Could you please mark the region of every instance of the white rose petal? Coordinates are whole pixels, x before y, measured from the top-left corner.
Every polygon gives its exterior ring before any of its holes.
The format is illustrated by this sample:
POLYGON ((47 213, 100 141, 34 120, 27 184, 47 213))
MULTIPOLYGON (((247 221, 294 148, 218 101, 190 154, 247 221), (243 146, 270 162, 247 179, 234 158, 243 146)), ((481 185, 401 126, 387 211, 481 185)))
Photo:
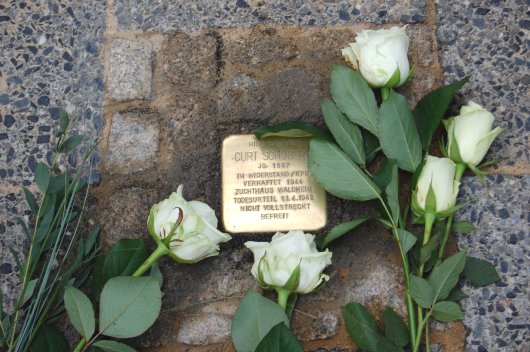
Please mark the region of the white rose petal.
POLYGON ((394 27, 390 29, 370 30, 364 30, 358 33, 356 37, 356 42, 350 43, 348 47, 342 49, 342 54, 346 60, 351 64, 354 69, 359 71, 368 83, 373 87, 385 87, 399 68, 399 82, 392 86, 398 86, 403 84, 407 79, 410 71, 409 62, 407 56, 409 41, 405 27, 394 27))
POLYGON ((454 180, 456 166, 453 161, 447 158, 440 158, 428 156, 417 183, 416 196, 416 200, 421 209, 425 210, 427 195, 431 185, 436 199, 436 212, 442 212, 452 207, 456 204, 456 199, 458 192, 458 188, 460 183, 454 180))
POLYGON ((493 114, 478 104, 471 101, 467 105, 462 107, 459 115, 449 120, 448 133, 448 147, 449 157, 457 162, 461 162, 466 164, 477 165, 482 161, 493 141, 502 130, 499 128, 492 129, 494 118, 493 114), (453 150, 455 141, 458 147, 458 152, 459 156, 454 154, 453 150))
POLYGON ((294 292, 302 294, 311 292, 315 289, 324 281, 330 278, 322 272, 327 265, 331 264, 331 259, 332 253, 327 250, 323 252, 318 252, 313 235, 304 233, 303 231, 290 231, 287 233, 276 233, 272 238, 271 243, 246 241, 245 246, 254 252, 254 263, 251 272, 261 285, 267 288, 281 288, 286 284, 295 269, 300 265, 300 274, 298 286, 294 292))
POLYGON ((176 192, 172 193, 169 198, 159 203, 154 205, 151 209, 148 221, 148 227, 149 231, 155 240, 159 243, 170 235, 178 220, 181 211, 183 215, 182 221, 173 233, 169 243, 170 255, 175 261, 190 263, 198 261, 207 257, 218 255, 219 251, 219 243, 229 241, 231 237, 217 229, 218 222, 213 209, 203 202, 197 201, 186 201, 182 195, 182 185, 180 185, 176 192))

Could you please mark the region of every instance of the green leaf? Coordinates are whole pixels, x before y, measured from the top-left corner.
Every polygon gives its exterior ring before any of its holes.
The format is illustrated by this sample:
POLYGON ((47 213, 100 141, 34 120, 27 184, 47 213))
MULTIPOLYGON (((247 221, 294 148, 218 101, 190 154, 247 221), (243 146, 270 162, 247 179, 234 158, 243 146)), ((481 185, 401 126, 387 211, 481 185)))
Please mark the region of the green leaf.
POLYGON ((318 248, 321 250, 325 249, 329 244, 329 243, 338 238, 346 234, 361 224, 371 218, 369 217, 363 217, 358 219, 342 223, 336 226, 330 230, 330 232, 323 237, 318 240, 317 243, 318 248))
POLYGON ((468 256, 466 262, 463 273, 466 278, 474 285, 480 287, 486 286, 501 280, 494 266, 489 262, 483 259, 476 258, 468 256))
POLYGON ((91 301, 82 291, 74 287, 66 287, 64 294, 64 302, 69 317, 74 327, 87 341, 91 338, 95 331, 95 321, 94 310, 91 301))
POLYGON ((50 180, 47 191, 47 193, 54 193, 58 192, 63 191, 69 186, 70 178, 68 175, 64 174, 60 175, 59 175, 51 177, 50 180))
POLYGON ((34 175, 35 181, 40 190, 45 193, 47 191, 48 185, 50 181, 50 173, 48 168, 45 164, 41 163, 38 163, 36 167, 34 175))
POLYGON ((433 310, 433 317, 437 320, 444 322, 448 322, 456 320, 463 320, 464 316, 459 305, 457 303, 450 301, 442 301, 435 304, 433 310))
POLYGON ((342 114, 332 101, 326 100, 322 104, 322 111, 327 125, 338 144, 347 155, 356 163, 360 165, 365 165, 365 155, 363 141, 361 133, 358 127, 342 114))
POLYGON ((459 301, 468 297, 459 287, 455 287, 450 293, 446 299, 450 301, 458 302, 459 301))
POLYGON ((133 274, 138 268, 148 257, 147 249, 143 240, 139 239, 122 239, 113 246, 107 254, 103 267, 103 273, 105 281, 110 278, 118 276, 128 276, 133 274))
POLYGON ((405 97, 393 91, 391 91, 388 99, 381 104, 379 122, 379 137, 382 149, 389 159, 396 159, 400 168, 413 173, 420 163, 422 159, 422 151, 420 141, 408 103, 405 97))
POLYGON ((374 175, 372 179, 376 185, 380 188, 385 188, 392 181, 394 166, 397 162, 393 159, 386 159, 383 164, 380 170, 374 175))
POLYGON ((289 324, 287 317, 279 305, 253 291, 248 291, 246 295, 239 305, 232 321, 231 333, 233 342, 235 347, 238 352, 250 352, 254 351, 261 341, 268 333, 271 329, 279 323, 284 323, 287 327, 289 324))
POLYGON ((38 207, 34 196, 30 190, 25 187, 22 187, 29 207, 33 215, 36 216, 38 212, 38 207))
POLYGON ((385 333, 387 338, 396 345, 402 347, 406 346, 409 342, 409 331, 407 327, 402 320, 392 308, 387 307, 383 314, 383 319, 385 323, 385 333))
POLYGON ((90 252, 94 247, 99 234, 99 227, 95 227, 97 228, 92 229, 89 234, 85 243, 83 251, 84 255, 88 255, 90 252))
POLYGON ((30 346, 29 351, 32 352, 68 352, 69 348, 68 343, 64 336, 56 328, 49 324, 44 324, 38 331, 35 337, 30 346))
POLYGON ((467 221, 457 221, 459 222, 454 222, 451 227, 451 230, 454 232, 466 234, 474 231, 475 227, 471 222, 467 221))
POLYGON ((375 157, 378 151, 381 150, 380 146, 379 141, 376 136, 375 136, 371 133, 365 130, 362 130, 361 132, 363 139, 364 148, 366 156, 366 162, 368 163, 372 161, 375 157))
POLYGON ((424 308, 430 308, 433 304, 435 300, 434 292, 434 288, 430 285, 428 281, 422 278, 412 275, 411 274, 410 285, 410 292, 412 297, 416 302, 419 305, 424 308))
POLYGON ((379 136, 378 129, 378 116, 377 105, 373 91, 359 73, 349 68, 335 64, 332 71, 331 82, 330 88, 332 97, 340 110, 345 113, 351 121, 373 133, 375 136, 379 136))
POLYGON ((371 315, 365 307, 359 303, 353 302, 341 308, 341 309, 349 335, 357 346, 368 351, 376 351, 378 338, 381 334, 378 330, 375 322, 371 315))
POLYGON ((27 283, 26 288, 24 292, 24 295, 22 299, 21 305, 25 304, 28 300, 30 300, 33 295, 38 279, 32 279, 27 283))
POLYGON ((397 230, 398 239, 400 243, 402 249, 404 253, 406 253, 413 247, 417 240, 417 237, 411 233, 403 229, 399 228, 397 230))
POLYGON ((377 340, 376 352, 404 352, 403 348, 398 346, 397 346, 384 336, 380 335, 377 340))
POLYGON ((63 133, 65 133, 69 126, 69 122, 70 122, 67 111, 63 108, 59 108, 60 126, 60 131, 63 133))
POLYGON ((423 150, 428 150, 431 140, 447 109, 452 99, 455 92, 462 87, 465 83, 469 81, 469 77, 467 77, 459 81, 446 86, 441 87, 431 92, 421 99, 419 103, 416 106, 413 113, 415 123, 417 127, 423 150))
POLYGON ((74 135, 70 137, 60 146, 59 154, 60 153, 67 153, 75 149, 83 140, 84 139, 84 135, 74 135))
POLYGON ((320 137, 322 138, 331 139, 331 136, 328 131, 322 129, 314 126, 310 124, 301 122, 291 122, 293 121, 281 123, 273 126, 264 126, 257 128, 254 132, 257 139, 263 139, 273 137, 303 138, 312 137, 320 137))
POLYGON ((457 283, 458 279, 464 268, 466 260, 466 252, 462 251, 457 253, 445 260, 439 265, 434 268, 428 278, 428 281, 434 289, 434 293, 435 303, 446 298, 457 283))
POLYGON ((119 338, 128 338, 137 336, 143 333, 154 323, 160 312, 161 304, 161 293, 158 282, 155 278, 149 276, 141 277, 137 277, 122 276, 112 278, 106 283, 101 293, 99 330, 103 335, 119 338))
POLYGON ((280 322, 273 327, 261 341, 255 350, 257 352, 302 352, 304 351, 302 346, 296 337, 288 327, 282 322, 280 322))
POLYGON ((106 258, 102 255, 96 257, 93 269, 92 270, 92 275, 91 286, 92 294, 96 301, 98 301, 103 287, 106 281, 103 272, 103 268, 105 259, 106 258))
POLYGON ((338 146, 323 139, 312 139, 310 143, 309 158, 309 169, 316 181, 324 187, 329 193, 346 199, 355 200, 367 200, 379 197, 380 190, 370 179, 338 146))
POLYGON ((129 346, 125 344, 119 342, 108 340, 99 340, 91 345, 99 348, 105 352, 136 352, 136 350, 129 346))

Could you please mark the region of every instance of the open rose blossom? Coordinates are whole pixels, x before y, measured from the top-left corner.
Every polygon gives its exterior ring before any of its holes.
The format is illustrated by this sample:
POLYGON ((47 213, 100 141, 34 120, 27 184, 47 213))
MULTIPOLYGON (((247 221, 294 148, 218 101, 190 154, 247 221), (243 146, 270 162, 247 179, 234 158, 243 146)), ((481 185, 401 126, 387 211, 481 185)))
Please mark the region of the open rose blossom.
POLYGON ((208 257, 218 255, 219 251, 219 243, 228 241, 232 238, 227 234, 220 232, 217 228, 218 222, 213 209, 205 203, 198 201, 186 201, 182 195, 182 185, 180 185, 176 192, 172 193, 169 198, 152 206, 148 220, 148 230, 157 243, 162 243, 169 235, 169 254, 175 261, 186 263, 193 263, 208 257), (180 212, 182 212, 182 222, 177 226, 174 225, 179 221, 180 212))
POLYGON ((332 253, 327 249, 323 252, 318 252, 313 235, 305 233, 302 231, 290 231, 286 233, 277 232, 272 238, 271 242, 246 242, 245 246, 253 251, 254 257, 254 262, 251 272, 261 286, 266 289, 281 288, 285 285, 298 266, 300 266, 299 283, 291 292, 302 294, 309 293, 319 286, 323 281, 327 281, 329 277, 322 273, 325 267, 331 264, 331 259, 332 253))
POLYGON ((370 30, 364 30, 358 33, 354 43, 350 43, 348 47, 342 49, 342 54, 346 61, 350 63, 355 70, 359 71, 364 78, 372 87, 377 88, 385 87, 390 88, 401 85, 406 82, 410 71, 409 62, 407 56, 409 44, 409 39, 406 33, 406 27, 394 27, 390 29, 370 30))

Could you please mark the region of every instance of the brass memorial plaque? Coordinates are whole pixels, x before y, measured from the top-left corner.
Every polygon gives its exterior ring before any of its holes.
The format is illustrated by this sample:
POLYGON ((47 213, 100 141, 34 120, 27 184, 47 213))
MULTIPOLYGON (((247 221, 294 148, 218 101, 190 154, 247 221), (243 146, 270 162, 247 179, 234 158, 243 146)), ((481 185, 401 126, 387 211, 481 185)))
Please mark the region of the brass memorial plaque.
POLYGON ((226 138, 223 143, 222 154, 222 174, 223 220, 225 228, 228 232, 271 232, 293 230, 304 230, 309 231, 319 229, 326 225, 326 192, 311 176, 307 166, 309 138, 277 138, 258 141, 254 135, 234 135, 226 138))

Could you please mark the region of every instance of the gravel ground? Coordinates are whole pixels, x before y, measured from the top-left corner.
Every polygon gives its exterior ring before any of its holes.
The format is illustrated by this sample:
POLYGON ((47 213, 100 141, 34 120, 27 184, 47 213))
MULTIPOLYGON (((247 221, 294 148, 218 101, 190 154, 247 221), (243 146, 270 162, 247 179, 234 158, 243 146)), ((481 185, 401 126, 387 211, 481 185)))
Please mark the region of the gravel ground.
MULTIPOLYGON (((470 297, 463 301, 466 315, 465 323, 470 331, 466 351, 530 351, 528 309, 528 265, 530 242, 528 222, 529 184, 528 169, 529 104, 527 87, 530 82, 528 54, 530 21, 528 0, 442 1, 438 0, 436 15, 439 28, 440 58, 446 82, 471 75, 471 80, 459 96, 452 110, 471 99, 482 104, 495 113, 498 123, 505 130, 493 145, 492 157, 502 159, 501 166, 514 167, 518 175, 496 175, 488 177, 488 187, 483 187, 474 176, 463 181, 463 195, 472 201, 459 215, 478 224, 476 233, 458 237, 459 246, 469 249, 472 255, 493 261, 503 280, 493 286, 479 289, 465 286, 465 291, 470 297)), ((18 193, 17 184, 30 185, 31 176, 37 162, 49 157, 48 144, 58 116, 56 106, 65 106, 76 118, 75 128, 92 137, 96 137, 101 129, 104 75, 101 58, 107 12, 105 0, 73 0, 53 1, 35 0, 31 1, 4 1, 0 6, 0 23, 2 34, 0 42, 0 226, 1 289, 9 298, 16 283, 15 268, 6 248, 11 246, 20 251, 21 244, 20 229, 15 223, 15 216, 25 216, 24 200, 18 193)), ((348 1, 253 1, 249 0, 180 2, 115 0, 111 10, 119 30, 167 32, 171 30, 189 31, 201 28, 250 26, 257 23, 320 25, 366 21, 377 23, 420 23, 426 19, 426 0, 356 1, 354 6, 348 1)), ((96 171, 91 177, 93 182, 98 182, 99 176, 96 171)))

